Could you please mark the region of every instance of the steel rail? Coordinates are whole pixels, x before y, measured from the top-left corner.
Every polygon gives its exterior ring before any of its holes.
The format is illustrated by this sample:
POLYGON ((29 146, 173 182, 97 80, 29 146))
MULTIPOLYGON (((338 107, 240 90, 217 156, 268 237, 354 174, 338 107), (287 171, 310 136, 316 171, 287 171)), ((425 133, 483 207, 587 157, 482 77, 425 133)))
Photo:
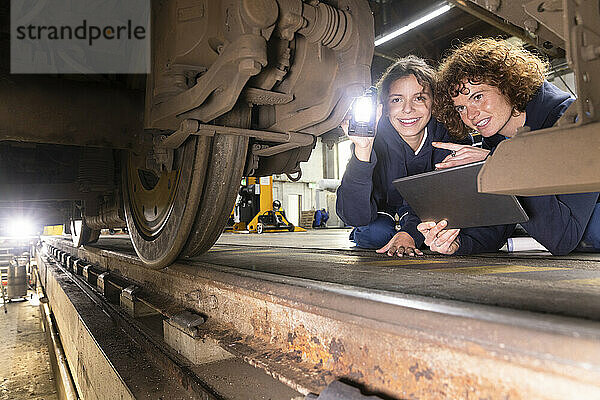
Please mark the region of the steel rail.
POLYGON ((99 295, 89 283, 69 276, 67 268, 75 261, 63 255, 57 258, 45 255, 40 256, 39 265, 46 289, 49 289, 48 298, 60 330, 67 356, 67 362, 74 362, 73 357, 69 358, 69 353, 77 355, 74 365, 70 365, 71 372, 76 379, 77 392, 84 398, 91 394, 95 397, 106 398, 149 398, 150 396, 160 398, 200 398, 208 400, 223 400, 220 396, 212 391, 191 371, 184 359, 144 330, 141 323, 127 316, 126 312, 112 305, 107 298, 99 295), (65 311, 71 308, 77 311, 78 326, 74 327, 65 311), (97 348, 111 366, 107 368, 97 354, 94 358, 88 355, 97 348), (165 381, 173 381, 175 385, 168 385, 163 382, 152 382, 153 377, 165 381), (75 329, 66 333, 65 328, 75 329), (153 362, 151 366, 147 365, 149 361, 153 362))
POLYGON ((94 265, 98 269, 143 288, 136 297, 169 318, 184 309, 191 310, 205 317, 207 321, 197 329, 201 338, 215 341, 229 352, 262 369, 302 393, 318 393, 336 378, 350 381, 374 393, 393 398, 494 398, 529 399, 600 398, 600 324, 596 322, 465 303, 363 289, 335 284, 213 265, 199 262, 180 262, 160 271, 148 270, 133 256, 92 247, 75 249, 66 240, 46 237, 45 242, 53 252, 66 259, 67 254, 94 265))

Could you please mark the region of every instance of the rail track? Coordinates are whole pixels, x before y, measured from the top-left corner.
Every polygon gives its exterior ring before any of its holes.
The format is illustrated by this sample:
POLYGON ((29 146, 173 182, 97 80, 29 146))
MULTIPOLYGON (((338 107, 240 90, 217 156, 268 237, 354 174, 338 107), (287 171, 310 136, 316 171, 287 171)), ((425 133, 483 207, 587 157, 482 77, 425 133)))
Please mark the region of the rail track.
MULTIPOLYGON (((147 270, 131 251, 98 247, 73 248, 69 241, 59 238, 44 238, 44 250, 38 258, 39 273, 55 317, 75 383, 80 393, 117 393, 125 398, 248 398, 299 399, 333 391, 332 382, 340 381, 361 389, 364 396, 386 399, 533 399, 600 398, 600 323, 592 320, 531 312, 341 284, 215 264, 203 259, 176 263, 162 270, 147 270)), ((327 258, 323 256, 323 268, 327 268, 327 258)))

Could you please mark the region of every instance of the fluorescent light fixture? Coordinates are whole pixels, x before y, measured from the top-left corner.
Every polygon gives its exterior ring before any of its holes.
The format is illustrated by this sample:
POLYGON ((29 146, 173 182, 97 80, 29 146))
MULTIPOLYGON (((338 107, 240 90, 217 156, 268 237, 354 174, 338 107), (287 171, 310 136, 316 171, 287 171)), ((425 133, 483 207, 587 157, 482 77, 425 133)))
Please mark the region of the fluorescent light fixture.
POLYGON ((394 31, 375 40, 375 46, 378 46, 391 40, 421 25, 435 18, 436 18, 450 10, 454 6, 449 4, 445 4, 422 17, 394 31))

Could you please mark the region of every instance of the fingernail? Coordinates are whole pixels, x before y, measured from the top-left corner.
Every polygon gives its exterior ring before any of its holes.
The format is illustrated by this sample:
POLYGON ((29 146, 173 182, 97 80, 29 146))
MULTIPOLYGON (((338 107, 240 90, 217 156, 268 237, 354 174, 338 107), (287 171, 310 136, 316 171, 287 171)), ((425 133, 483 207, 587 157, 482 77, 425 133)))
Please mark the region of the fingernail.
POLYGON ((445 220, 441 221, 441 225, 444 226, 448 225, 447 224, 447 222, 448 221, 445 220))
POLYGON ((438 168, 442 165, 440 164, 435 164, 435 167, 438 168))

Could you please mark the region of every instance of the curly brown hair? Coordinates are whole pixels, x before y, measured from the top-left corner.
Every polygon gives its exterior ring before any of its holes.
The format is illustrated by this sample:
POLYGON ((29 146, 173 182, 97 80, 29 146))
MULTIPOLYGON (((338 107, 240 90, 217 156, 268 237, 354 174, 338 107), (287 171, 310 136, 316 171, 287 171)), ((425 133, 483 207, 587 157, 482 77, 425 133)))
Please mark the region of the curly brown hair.
POLYGON ((413 55, 398 59, 391 65, 387 69, 376 84, 378 91, 379 102, 383 104, 383 111, 385 116, 388 111, 388 98, 391 85, 397 80, 410 75, 414 75, 417 81, 425 90, 429 88, 433 97, 435 89, 436 77, 435 69, 428 64, 425 60, 413 55))
POLYGON ((524 49, 521 45, 517 45, 502 39, 488 38, 477 38, 454 49, 439 65, 438 71, 433 113, 438 120, 443 123, 454 137, 461 139, 466 137, 471 130, 464 124, 454 106, 453 100, 459 93, 465 82, 473 84, 486 84, 497 87, 513 106, 515 112, 524 112, 527 104, 544 81, 548 63, 536 55, 524 49))

